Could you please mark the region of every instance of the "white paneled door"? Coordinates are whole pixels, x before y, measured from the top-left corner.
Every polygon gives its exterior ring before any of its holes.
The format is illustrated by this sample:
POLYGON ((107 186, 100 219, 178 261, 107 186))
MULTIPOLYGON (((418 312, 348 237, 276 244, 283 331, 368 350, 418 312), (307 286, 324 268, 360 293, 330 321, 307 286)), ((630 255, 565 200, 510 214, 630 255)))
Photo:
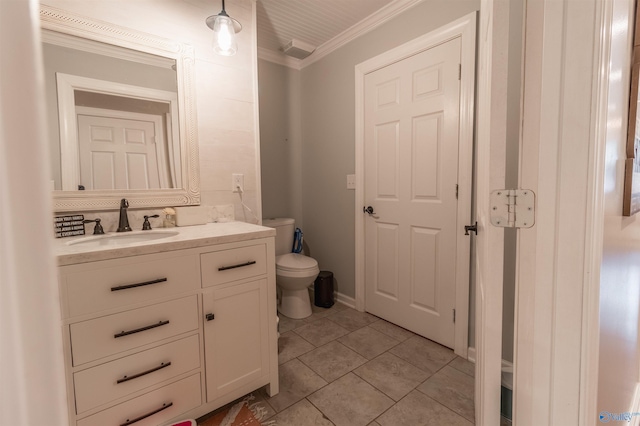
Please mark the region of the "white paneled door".
POLYGON ((80 169, 80 184, 88 190, 139 189, 155 189, 168 187, 163 140, 162 121, 159 116, 129 112, 130 117, 111 116, 99 109, 78 107, 86 113, 77 114, 80 169))
POLYGON ((364 195, 366 206, 372 206, 365 221, 365 310, 448 347, 454 348, 454 310, 456 298, 456 242, 458 225, 458 163, 459 147, 461 43, 458 37, 365 75, 364 88, 364 195))

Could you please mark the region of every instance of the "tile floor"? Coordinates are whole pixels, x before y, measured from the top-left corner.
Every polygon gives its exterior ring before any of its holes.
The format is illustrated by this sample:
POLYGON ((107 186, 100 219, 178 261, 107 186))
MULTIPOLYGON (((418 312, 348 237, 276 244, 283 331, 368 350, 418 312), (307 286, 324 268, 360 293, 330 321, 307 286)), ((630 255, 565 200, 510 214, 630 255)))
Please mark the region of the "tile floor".
MULTIPOLYGON (((331 309, 325 309, 313 306, 313 316, 302 320, 294 320, 280 315, 279 363, 280 393, 270 399, 263 388, 252 394, 268 411, 263 421, 275 420, 277 426, 464 426, 474 424, 474 365, 456 355, 449 349, 367 313, 362 313, 337 303, 331 309)), ((502 419, 501 425, 511 424, 502 419)))

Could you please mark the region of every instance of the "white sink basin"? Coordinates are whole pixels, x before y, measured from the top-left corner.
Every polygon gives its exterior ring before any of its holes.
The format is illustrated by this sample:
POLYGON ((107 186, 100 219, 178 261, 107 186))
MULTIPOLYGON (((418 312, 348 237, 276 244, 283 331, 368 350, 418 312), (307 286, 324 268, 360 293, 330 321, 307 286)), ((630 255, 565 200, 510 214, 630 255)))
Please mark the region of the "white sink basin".
POLYGON ((147 242, 172 237, 180 234, 176 231, 142 231, 133 233, 131 232, 108 234, 95 236, 74 240, 67 243, 69 245, 80 245, 87 248, 96 247, 114 246, 114 247, 127 245, 135 243, 147 242))

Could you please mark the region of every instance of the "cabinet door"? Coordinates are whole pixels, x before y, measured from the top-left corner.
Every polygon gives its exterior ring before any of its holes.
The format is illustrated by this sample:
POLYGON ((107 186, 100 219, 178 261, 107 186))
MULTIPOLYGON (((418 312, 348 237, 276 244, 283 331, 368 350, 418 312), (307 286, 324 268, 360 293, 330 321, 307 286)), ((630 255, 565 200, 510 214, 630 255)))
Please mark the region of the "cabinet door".
POLYGON ((205 351, 207 398, 208 402, 251 382, 269 374, 267 288, 267 280, 263 279, 247 283, 221 288, 215 288, 203 294, 205 351))

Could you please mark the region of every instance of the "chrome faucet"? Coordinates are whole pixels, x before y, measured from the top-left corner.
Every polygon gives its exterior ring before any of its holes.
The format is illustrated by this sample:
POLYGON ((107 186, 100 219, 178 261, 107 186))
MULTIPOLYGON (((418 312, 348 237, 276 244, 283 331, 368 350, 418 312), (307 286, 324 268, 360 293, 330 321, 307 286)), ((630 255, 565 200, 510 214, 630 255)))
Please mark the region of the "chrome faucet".
POLYGON ((132 231, 128 221, 127 210, 129 204, 127 200, 123 198, 121 201, 120 206, 119 226, 116 232, 132 231))

